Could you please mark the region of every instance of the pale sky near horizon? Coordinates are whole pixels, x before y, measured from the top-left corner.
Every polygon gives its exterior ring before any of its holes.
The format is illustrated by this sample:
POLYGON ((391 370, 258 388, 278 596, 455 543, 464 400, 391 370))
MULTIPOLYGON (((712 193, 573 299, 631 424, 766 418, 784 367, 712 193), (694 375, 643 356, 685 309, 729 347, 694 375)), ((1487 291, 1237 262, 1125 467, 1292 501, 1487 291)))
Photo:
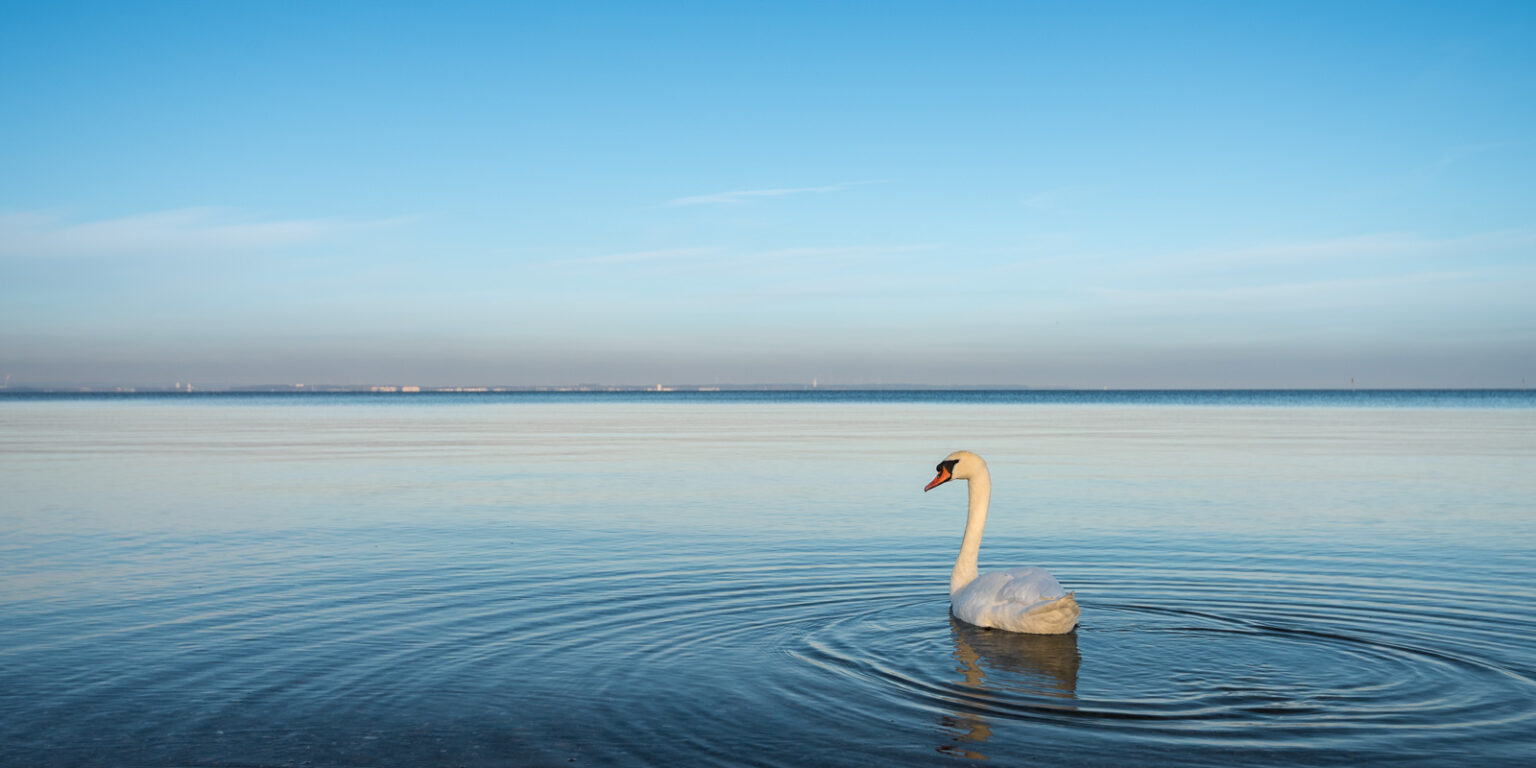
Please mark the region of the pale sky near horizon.
POLYGON ((449 385, 761 383, 1198 387, 1521 386, 1536 370, 1536 3, 1463 3, 29 3, 0 1, 0 369, 12 384, 396 384, 449 385))

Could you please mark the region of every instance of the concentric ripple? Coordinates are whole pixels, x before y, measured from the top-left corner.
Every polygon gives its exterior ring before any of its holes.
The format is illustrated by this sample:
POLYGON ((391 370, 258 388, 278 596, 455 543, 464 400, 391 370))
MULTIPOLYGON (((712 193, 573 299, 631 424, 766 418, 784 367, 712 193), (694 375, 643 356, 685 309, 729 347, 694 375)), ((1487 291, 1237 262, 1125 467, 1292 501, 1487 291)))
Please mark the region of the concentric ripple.
MULTIPOLYGON (((911 552, 890 561, 838 560, 829 552, 803 551, 754 568, 704 569, 628 577, 623 601, 638 621, 614 627, 600 613, 577 620, 579 643, 596 637, 617 651, 603 668, 604 716, 629 726, 613 740, 627 759, 645 762, 678 749, 729 761, 754 748, 754 762, 804 762, 855 762, 873 757, 917 761, 919 745, 947 758, 1015 754, 1031 742, 1071 744, 1082 728, 1130 753, 1192 756, 1187 750, 1208 750, 1214 763, 1231 748, 1270 750, 1278 762, 1375 753, 1431 762, 1464 748, 1465 739, 1522 733, 1536 715, 1536 682, 1496 657, 1507 629, 1469 626, 1445 606, 1422 604, 1415 616, 1376 580, 1373 588, 1320 590, 1287 571, 1249 567, 1241 581, 1216 577, 1229 563, 1209 562, 1210 578, 1186 569, 1179 578, 1203 586, 1178 596, 1141 594, 1124 585, 1144 582, 1147 574, 1084 563, 1094 582, 1079 593, 1086 615, 1078 632, 1058 637, 1023 636, 971 627, 949 617, 942 583, 931 578, 943 554, 911 552), (636 699, 622 692, 652 688, 666 680, 666 695, 636 699), (763 752, 762 733, 795 736, 763 752), (927 732, 926 740, 888 740, 893 725, 898 733, 927 732)), ((1084 758, 1067 750, 1056 759, 1084 758)))
POLYGON ((1091 728, 1096 740, 1111 738, 1133 752, 1186 749, 1263 748, 1287 760, 1369 752, 1371 746, 1400 760, 1432 762, 1465 749, 1465 740, 1520 733, 1536 719, 1536 684, 1528 673, 1487 655, 1514 637, 1447 613, 1442 605, 1396 605, 1379 594, 1333 589, 1310 603, 1294 597, 1300 585, 1287 572, 1252 573, 1240 584, 1213 579, 1196 595, 1134 593, 1123 584, 1143 581, 1144 573, 1095 569, 1096 586, 1078 592, 1085 614, 1078 632, 1060 637, 1023 636, 934 620, 946 607, 942 598, 914 603, 896 598, 853 614, 828 617, 809 633, 795 655, 818 669, 834 671, 865 689, 866 697, 835 693, 832 699, 868 701, 883 691, 888 705, 939 713, 955 738, 940 751, 980 758, 1007 728, 1048 742, 1048 732, 1070 744, 1079 728, 1091 728), (1272 600, 1271 594, 1294 595, 1287 601, 1272 600))
POLYGON ((280 534, 207 545, 160 541, 43 541, 15 554, 68 571, 70 558, 87 558, 115 577, 36 600, 7 592, 0 745, 25 764, 90 764, 105 755, 130 755, 129 764, 553 764, 916 764, 1028 756, 1061 765, 1120 761, 1224 764, 1240 749, 1246 763, 1325 763, 1373 757, 1431 764, 1477 743, 1482 764, 1519 764, 1536 709, 1525 639, 1533 629, 1527 607, 1489 597, 1469 608, 1454 584, 1404 600, 1388 571, 1317 584, 1327 559, 1248 558, 1239 570, 1216 551, 1181 554, 1178 574, 1131 569, 1147 552, 1100 551, 1094 560, 1068 560, 1069 546, 1047 554, 1084 605, 1083 623, 1073 634, 1041 638, 974 628, 948 617, 942 550, 893 540, 859 545, 700 539, 683 542, 632 535, 578 539, 547 531, 414 530, 280 534))

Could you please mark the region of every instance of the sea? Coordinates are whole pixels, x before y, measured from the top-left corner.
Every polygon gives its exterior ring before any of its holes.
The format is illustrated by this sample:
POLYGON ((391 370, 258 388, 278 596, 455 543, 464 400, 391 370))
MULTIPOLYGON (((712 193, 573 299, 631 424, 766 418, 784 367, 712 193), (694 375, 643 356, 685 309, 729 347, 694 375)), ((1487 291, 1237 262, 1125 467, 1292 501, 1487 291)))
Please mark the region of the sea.
POLYGON ((1536 394, 1520 391, 821 391, 793 392, 254 394, 0 394, 0 765, 7 766, 1162 766, 1530 766, 1536 758, 1536 394), (985 456, 994 482, 981 568, 1043 565, 1076 595, 1083 614, 1073 634, 1034 637, 972 627, 950 617, 946 587, 965 521, 966 493, 958 481, 923 493, 938 461, 959 448, 985 456))

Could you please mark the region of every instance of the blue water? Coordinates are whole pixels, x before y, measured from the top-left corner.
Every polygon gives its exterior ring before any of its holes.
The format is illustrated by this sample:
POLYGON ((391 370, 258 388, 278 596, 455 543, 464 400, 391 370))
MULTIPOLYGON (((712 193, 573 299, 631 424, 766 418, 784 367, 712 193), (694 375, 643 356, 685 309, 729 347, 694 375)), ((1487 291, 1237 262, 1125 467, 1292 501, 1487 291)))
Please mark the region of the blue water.
POLYGON ((1526 765, 1536 745, 1536 401, 1524 392, 1031 392, 0 396, 0 765, 868 765, 872 764, 1223 765, 1526 765), (1045 639, 980 630, 950 620, 945 587, 964 521, 964 489, 921 491, 938 459, 961 447, 988 457, 995 487, 981 567, 1042 564, 1078 595, 1084 617, 1075 634, 1045 639))

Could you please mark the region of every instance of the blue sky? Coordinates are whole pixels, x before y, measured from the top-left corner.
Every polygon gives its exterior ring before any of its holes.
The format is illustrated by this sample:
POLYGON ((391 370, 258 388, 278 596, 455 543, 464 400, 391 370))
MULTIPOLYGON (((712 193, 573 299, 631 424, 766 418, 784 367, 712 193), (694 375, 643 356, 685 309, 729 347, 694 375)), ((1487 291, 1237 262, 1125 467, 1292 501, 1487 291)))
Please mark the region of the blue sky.
POLYGON ((1512 386, 1536 375, 1536 12, 1533 3, 453 3, 2 3, 0 18, 0 373, 26 383, 638 384, 787 382, 1146 387, 1512 386))

